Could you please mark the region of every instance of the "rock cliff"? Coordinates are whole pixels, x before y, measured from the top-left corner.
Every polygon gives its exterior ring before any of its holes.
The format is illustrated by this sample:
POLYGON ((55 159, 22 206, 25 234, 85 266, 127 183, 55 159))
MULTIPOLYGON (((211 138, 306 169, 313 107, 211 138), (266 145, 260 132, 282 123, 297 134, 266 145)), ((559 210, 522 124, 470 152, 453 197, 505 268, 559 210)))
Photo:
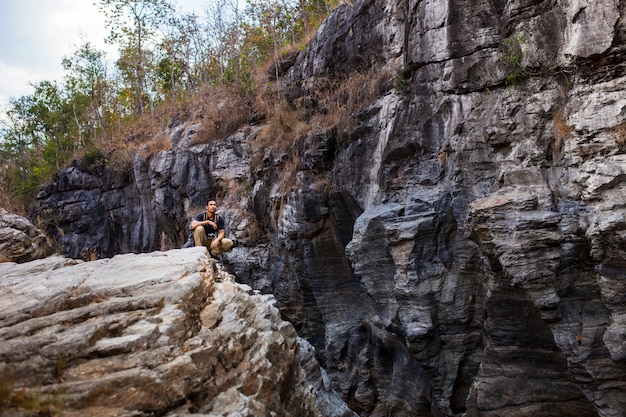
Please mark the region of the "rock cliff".
POLYGON ((282 320, 270 297, 253 292, 249 287, 235 284, 231 276, 219 268, 203 247, 140 255, 123 255, 92 262, 75 261, 57 256, 22 264, 0 263, 0 376, 0 416, 56 415, 67 416, 172 416, 206 415, 351 416, 349 410, 325 383, 306 342, 298 340, 292 325, 282 320), (311 379, 307 381, 301 362, 311 379))
POLYGON ((279 310, 312 345, 331 382, 352 410, 362 416, 622 416, 626 414, 626 151, 625 2, 616 0, 596 2, 545 0, 400 1, 364 0, 337 8, 280 81, 294 106, 315 102, 316 87, 330 79, 343 79, 358 71, 382 80, 377 97, 352 115, 349 126, 327 126, 294 141, 293 157, 267 148, 261 156, 249 145, 264 126, 251 126, 222 141, 189 147, 198 126, 176 125, 169 130, 172 149, 147 159, 139 157, 124 176, 105 167, 94 170, 76 165, 58 173, 39 196, 32 215, 53 218, 60 247, 73 258, 94 247, 102 257, 124 252, 145 252, 181 245, 190 207, 201 207, 209 193, 222 192, 229 233, 241 243, 223 259, 238 281, 275 296, 279 310))

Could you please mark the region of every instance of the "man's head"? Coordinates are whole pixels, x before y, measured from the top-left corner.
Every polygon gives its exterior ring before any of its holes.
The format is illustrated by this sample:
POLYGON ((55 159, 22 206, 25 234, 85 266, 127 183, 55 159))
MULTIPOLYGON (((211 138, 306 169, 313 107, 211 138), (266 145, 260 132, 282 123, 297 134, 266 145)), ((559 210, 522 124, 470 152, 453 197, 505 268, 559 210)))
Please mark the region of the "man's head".
POLYGON ((217 202, 214 200, 208 200, 206 208, 207 212, 211 213, 215 213, 217 208, 217 202))

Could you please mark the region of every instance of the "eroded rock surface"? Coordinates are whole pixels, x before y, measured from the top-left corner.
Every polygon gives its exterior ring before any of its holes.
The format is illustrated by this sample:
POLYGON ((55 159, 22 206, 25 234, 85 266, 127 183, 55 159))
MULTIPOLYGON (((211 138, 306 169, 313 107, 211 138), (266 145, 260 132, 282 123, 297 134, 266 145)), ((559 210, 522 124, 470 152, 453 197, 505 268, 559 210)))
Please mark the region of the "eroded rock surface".
MULTIPOLYGON (((279 79, 293 103, 314 103, 317 85, 365 71, 381 93, 351 115, 352 126, 325 126, 305 137, 294 138, 294 151, 251 155, 248 145, 263 126, 250 127, 223 141, 186 148, 184 138, 194 133, 192 125, 171 129, 173 149, 143 161, 137 159, 125 190, 111 202, 97 193, 87 197, 80 180, 71 191, 58 188, 75 174, 62 172, 36 203, 40 211, 60 213, 67 253, 80 254, 90 236, 71 215, 70 201, 79 201, 83 215, 101 215, 111 243, 103 252, 154 250, 164 243, 180 243, 187 206, 203 205, 202 196, 212 190, 224 192, 223 208, 229 231, 241 243, 223 258, 239 281, 274 295, 281 313, 315 349, 328 381, 359 416, 624 416, 626 412, 626 187, 626 65, 625 3, 614 0, 598 2, 568 1, 398 1, 364 0, 339 6, 279 79)), ((99 189, 110 189, 112 182, 103 179, 99 189)))
MULTIPOLYGON (((6 263, 0 265, 0 371, 3 386, 1 415, 37 415, 48 412, 66 416, 231 415, 320 416, 315 395, 324 403, 325 415, 349 416, 346 405, 319 379, 308 383, 300 365, 299 343, 292 325, 281 320, 272 300, 236 283, 208 257, 204 247, 139 255, 120 255, 110 259, 88 262, 53 257, 18 265, 6 263)), ((315 360, 305 348, 302 361, 314 368, 315 360)))
POLYGON ((53 253, 54 249, 48 237, 40 230, 36 227, 26 218, 8 212, 4 209, 0 207, 0 262, 13 262, 20 263, 43 258, 53 253))

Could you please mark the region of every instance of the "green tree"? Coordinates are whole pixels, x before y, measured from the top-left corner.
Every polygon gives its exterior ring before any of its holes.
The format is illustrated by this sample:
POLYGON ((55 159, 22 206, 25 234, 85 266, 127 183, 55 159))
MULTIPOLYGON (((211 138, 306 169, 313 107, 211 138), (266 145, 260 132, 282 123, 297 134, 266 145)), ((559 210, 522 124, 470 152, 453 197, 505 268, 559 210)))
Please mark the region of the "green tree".
POLYGON ((105 16, 105 24, 110 30, 110 34, 106 41, 119 45, 121 59, 126 59, 121 64, 127 72, 130 67, 134 72, 132 79, 135 98, 136 113, 140 115, 144 113, 145 87, 145 78, 149 63, 146 58, 148 47, 155 42, 159 28, 165 24, 169 15, 173 12, 173 8, 167 0, 99 0, 99 9, 105 16))
POLYGON ((89 43, 80 46, 72 56, 63 58, 62 64, 66 72, 65 79, 65 92, 71 99, 75 119, 79 132, 81 146, 86 146, 89 139, 94 142, 100 133, 102 140, 107 126, 107 121, 110 117, 110 108, 108 104, 114 98, 110 97, 111 87, 109 80, 105 53, 96 49, 89 43))
POLYGON ((56 82, 44 81, 34 85, 34 94, 22 96, 18 99, 11 99, 2 130, 2 140, 0 144, 3 169, 2 175, 11 179, 3 181, 12 185, 9 191, 19 196, 27 196, 35 192, 40 184, 46 180, 55 170, 59 170, 68 158, 77 148, 76 138, 80 137, 80 118, 75 112, 74 97, 68 97, 56 82))
POLYGON ((198 45, 203 45, 202 39, 198 39, 204 31, 199 25, 195 14, 179 16, 172 16, 168 21, 165 38, 159 43, 160 58, 156 69, 163 91, 170 94, 172 99, 189 89, 194 90, 197 86, 197 79, 193 72, 196 65, 197 57, 202 54, 203 47, 198 45))
MULTIPOLYGON (((248 15, 252 22, 251 29, 254 28, 251 32, 256 32, 260 47, 263 44, 271 44, 271 56, 274 62, 277 62, 279 58, 279 51, 283 44, 285 44, 282 30, 285 25, 285 16, 289 14, 289 10, 283 10, 278 2, 270 0, 247 0, 248 4, 248 15)), ((270 51, 262 50, 261 54, 264 56, 270 51)))
MULTIPOLYGON (((280 59, 280 51, 284 46, 297 43, 312 29, 311 24, 318 25, 337 4, 337 0, 326 1, 322 0, 247 0, 246 17, 246 22, 242 25, 244 29, 244 49, 258 60, 262 61, 271 57, 275 63, 280 59)), ((253 64, 258 65, 259 61, 253 64)))
POLYGON ((33 93, 12 100, 0 121, 0 191, 23 196, 30 196, 79 149, 102 145, 105 138, 112 135, 115 128, 122 134, 123 122, 143 114, 148 104, 153 110, 166 95, 176 100, 191 92, 217 84, 226 84, 241 94, 249 94, 254 88, 252 73, 254 68, 263 65, 270 59, 277 61, 284 46, 298 41, 317 26, 336 4, 338 0, 249 0, 243 11, 238 0, 213 0, 207 3, 204 20, 193 14, 175 14, 168 0, 96 0, 110 33, 106 41, 119 47, 119 57, 114 68, 108 69, 105 54, 87 42, 61 61, 66 72, 62 82, 43 81, 33 85, 33 93))
POLYGON ((12 99, 9 109, 5 112, 4 117, 0 121, 0 132, 2 139, 0 149, 0 159, 3 165, 2 170, 3 177, 8 175, 12 169, 13 165, 27 167, 31 165, 32 152, 37 146, 38 137, 31 134, 28 127, 21 117, 16 107, 16 100, 12 99))
POLYGON ((212 52, 211 46, 208 43, 205 29, 196 14, 190 14, 174 21, 176 29, 179 34, 176 43, 185 63, 184 68, 187 80, 187 86, 191 91, 195 91, 202 80, 202 74, 201 69, 208 66, 212 52))
POLYGON ((34 93, 28 96, 24 96, 12 103, 16 112, 24 123, 27 134, 31 136, 31 143, 42 150, 45 163, 59 169, 67 156, 74 150, 74 143, 73 138, 77 136, 80 129, 79 123, 74 122, 72 102, 65 97, 62 90, 56 82, 43 81, 35 85, 34 93))

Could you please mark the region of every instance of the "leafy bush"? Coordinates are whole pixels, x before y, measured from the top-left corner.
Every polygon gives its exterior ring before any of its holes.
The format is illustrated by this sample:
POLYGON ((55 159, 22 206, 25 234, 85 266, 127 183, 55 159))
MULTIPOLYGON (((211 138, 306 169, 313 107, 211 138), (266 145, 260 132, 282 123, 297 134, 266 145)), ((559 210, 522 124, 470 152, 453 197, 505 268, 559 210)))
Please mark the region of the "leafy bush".
POLYGON ((522 46, 525 42, 524 34, 520 33, 516 33, 503 41, 501 60, 505 65, 507 74, 505 80, 506 85, 514 85, 518 83, 520 79, 525 77, 526 73, 522 66, 522 62, 525 56, 522 46))

